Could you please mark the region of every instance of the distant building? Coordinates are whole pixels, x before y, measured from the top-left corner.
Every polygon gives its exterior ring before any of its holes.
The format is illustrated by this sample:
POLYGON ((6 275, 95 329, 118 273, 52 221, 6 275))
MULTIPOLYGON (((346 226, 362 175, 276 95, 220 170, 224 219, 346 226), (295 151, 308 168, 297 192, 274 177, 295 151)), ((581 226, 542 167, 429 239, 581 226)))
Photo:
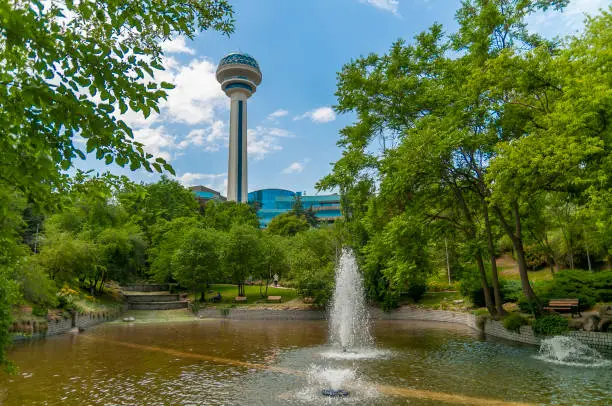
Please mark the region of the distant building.
POLYGON ((226 201, 226 198, 220 194, 220 192, 214 190, 204 186, 194 186, 189 188, 190 189, 200 204, 201 206, 205 206, 207 202, 211 200, 220 201, 226 201))
POLYGON ((342 217, 340 206, 340 195, 336 194, 328 195, 314 195, 310 196, 288 190, 280 189, 263 189, 248 193, 248 202, 257 206, 257 214, 259 218, 261 227, 266 228, 272 219, 281 214, 289 212, 292 209, 297 197, 299 196, 304 210, 312 209, 320 222, 331 222, 342 217))

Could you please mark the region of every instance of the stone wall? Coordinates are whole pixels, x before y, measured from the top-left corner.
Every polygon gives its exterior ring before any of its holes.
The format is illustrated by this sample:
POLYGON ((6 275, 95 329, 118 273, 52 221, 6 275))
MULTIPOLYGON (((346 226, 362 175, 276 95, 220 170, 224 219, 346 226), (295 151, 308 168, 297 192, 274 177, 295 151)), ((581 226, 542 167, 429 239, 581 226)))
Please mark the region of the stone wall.
POLYGON ((541 338, 535 336, 531 327, 532 326, 521 326, 519 332, 507 330, 502 323, 496 320, 487 320, 484 330, 485 334, 509 340, 535 345, 540 345, 541 338))
POLYGON ((612 333, 597 332, 579 331, 572 331, 566 334, 568 336, 576 339, 599 351, 612 355, 612 333))
POLYGON ((169 291, 169 284, 133 284, 131 285, 122 286, 121 290, 126 291, 149 292, 169 291))
POLYGON ((47 327, 46 332, 42 333, 26 334, 19 332, 13 334, 13 341, 18 341, 68 333, 75 327, 82 329, 86 329, 107 321, 113 320, 119 317, 123 313, 123 308, 118 308, 104 311, 85 313, 77 313, 67 318, 60 318, 56 320, 49 320, 47 323, 47 327))

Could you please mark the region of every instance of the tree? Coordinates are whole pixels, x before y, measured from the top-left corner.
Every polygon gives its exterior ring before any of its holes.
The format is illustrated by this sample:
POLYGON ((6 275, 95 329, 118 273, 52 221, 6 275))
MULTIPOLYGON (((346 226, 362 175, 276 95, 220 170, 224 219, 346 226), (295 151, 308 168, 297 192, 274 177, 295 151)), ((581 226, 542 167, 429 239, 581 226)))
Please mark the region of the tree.
POLYGON ((253 227, 259 227, 259 222, 255 208, 249 204, 236 202, 219 202, 212 200, 206 203, 204 211, 204 224, 208 227, 214 228, 218 230, 229 231, 232 226, 237 225, 245 225, 253 227))
POLYGON ((280 276, 286 274, 289 269, 288 246, 287 239, 268 233, 261 233, 262 255, 262 266, 258 268, 259 272, 256 276, 260 279, 260 293, 261 297, 267 297, 268 287, 272 280, 274 275, 277 274, 280 276), (262 288, 265 283, 265 292, 263 292, 262 288))
POLYGON ((173 257, 176 249, 180 248, 185 235, 188 231, 202 226, 201 220, 196 217, 179 217, 169 222, 164 220, 159 221, 150 229, 151 243, 147 251, 149 263, 150 263, 149 274, 153 280, 158 283, 166 283, 173 282, 174 273, 174 266, 173 257))
POLYGON ((338 248, 335 243, 333 230, 329 228, 312 228, 298 234, 290 240, 290 254, 289 259, 291 268, 290 275, 296 286, 299 295, 305 298, 312 298, 317 305, 324 306, 328 302, 332 295, 334 280, 334 270, 338 248))
POLYGON ((212 229, 206 229, 199 227, 194 227, 185 231, 180 246, 176 248, 172 256, 173 275, 180 285, 190 290, 195 294, 201 292, 201 301, 205 301, 205 294, 208 284, 220 275, 219 232, 212 229))
POLYGON ((0 138, 0 183, 20 190, 38 204, 49 201, 51 190, 62 186, 66 178, 61 171, 71 168, 76 157, 85 159, 85 153, 96 153, 96 158, 134 169, 142 167, 150 171, 172 170, 163 158, 155 158, 144 151, 143 145, 133 140, 132 130, 116 115, 131 110, 146 117, 158 109, 159 101, 167 96, 166 90, 172 88, 172 84, 154 81, 155 71, 163 70, 161 42, 177 35, 192 37, 202 30, 214 29, 229 35, 233 30, 232 9, 225 0, 208 0, 196 2, 162 2, 146 0, 133 8, 129 3, 94 0, 76 2, 69 1, 44 3, 38 2, 4 2, 0 9, 0 40, 4 49, 0 71, 0 105, 5 106, 0 113, 0 126, 4 134, 0 138), (79 138, 84 139, 86 145, 83 151, 75 141, 79 138))
POLYGON ((238 285, 238 296, 245 296, 244 285, 247 276, 260 274, 261 270, 264 265, 261 242, 260 231, 259 229, 245 225, 234 225, 230 230, 224 243, 222 264, 226 275, 230 275, 235 283, 238 285))
POLYGON ((273 218, 268 225, 267 230, 269 233, 287 237, 296 235, 298 233, 308 230, 310 227, 305 218, 296 215, 290 212, 279 215, 273 218))

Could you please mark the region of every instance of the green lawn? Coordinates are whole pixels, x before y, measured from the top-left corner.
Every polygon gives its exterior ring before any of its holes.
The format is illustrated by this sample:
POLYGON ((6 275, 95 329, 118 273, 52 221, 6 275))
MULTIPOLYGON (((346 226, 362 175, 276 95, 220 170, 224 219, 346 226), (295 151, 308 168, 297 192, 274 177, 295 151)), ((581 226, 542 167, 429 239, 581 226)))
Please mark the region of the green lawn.
MULTIPOLYGON (((238 289, 237 285, 223 284, 212 284, 209 290, 216 292, 220 292, 222 297, 221 304, 229 304, 234 303, 234 299, 238 293, 238 289)), ((268 287, 267 296, 282 296, 282 302, 287 302, 298 297, 296 290, 292 289, 268 287)), ((260 304, 267 303, 266 299, 261 297, 260 293, 260 289, 258 285, 245 285, 245 291, 247 298, 247 304, 255 304, 257 301, 260 304)), ((206 299, 217 294, 207 294, 206 299)), ((263 289, 265 295, 265 286, 263 289)))

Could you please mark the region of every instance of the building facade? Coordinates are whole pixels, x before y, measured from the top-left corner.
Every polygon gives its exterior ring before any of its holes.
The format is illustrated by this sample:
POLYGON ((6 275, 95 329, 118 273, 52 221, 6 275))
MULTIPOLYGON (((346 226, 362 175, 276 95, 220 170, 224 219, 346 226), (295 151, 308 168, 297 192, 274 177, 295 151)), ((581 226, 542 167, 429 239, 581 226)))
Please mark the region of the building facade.
POLYGON ((304 195, 299 192, 295 192, 283 189, 263 189, 248 193, 248 200, 250 204, 254 204, 257 208, 257 214, 259 218, 261 227, 266 228, 272 219, 281 214, 291 211, 297 199, 299 198, 305 210, 312 209, 319 221, 324 222, 331 222, 342 217, 340 206, 340 195, 336 194, 328 195, 304 195))
POLYGON ((200 206, 205 206, 208 201, 213 200, 222 202, 228 200, 223 196, 219 192, 204 186, 194 186, 189 188, 194 195, 200 206))

